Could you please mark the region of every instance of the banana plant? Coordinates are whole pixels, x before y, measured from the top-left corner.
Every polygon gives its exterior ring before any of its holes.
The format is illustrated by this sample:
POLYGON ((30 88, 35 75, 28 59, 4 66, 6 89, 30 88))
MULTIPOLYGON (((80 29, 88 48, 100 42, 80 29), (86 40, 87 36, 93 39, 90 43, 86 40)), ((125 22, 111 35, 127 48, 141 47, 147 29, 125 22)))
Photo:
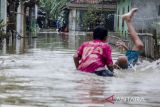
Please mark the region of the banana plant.
POLYGON ((5 24, 3 20, 0 20, 0 29, 1 29, 7 25, 8 24, 5 24))
POLYGON ((4 30, 3 28, 8 25, 7 24, 6 22, 5 24, 3 19, 1 19, 0 22, 0 37, 7 37, 8 36, 4 30))
POLYGON ((71 1, 69 0, 40 0, 40 6, 45 10, 43 11, 47 11, 46 12, 48 16, 48 17, 52 17, 54 19, 59 18, 57 17, 61 15, 60 14, 65 6, 67 2, 71 1))

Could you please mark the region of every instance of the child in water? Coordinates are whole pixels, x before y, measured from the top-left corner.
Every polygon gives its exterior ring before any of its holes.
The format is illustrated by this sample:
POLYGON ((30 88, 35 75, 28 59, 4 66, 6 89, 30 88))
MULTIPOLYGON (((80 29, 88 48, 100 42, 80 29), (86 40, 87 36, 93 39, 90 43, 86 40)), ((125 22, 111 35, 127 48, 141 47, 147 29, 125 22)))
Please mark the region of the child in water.
POLYGON ((117 42, 117 46, 119 47, 123 47, 126 51, 126 56, 122 56, 118 57, 118 59, 114 66, 115 68, 119 68, 126 69, 129 67, 131 67, 135 65, 138 60, 138 58, 140 54, 143 50, 144 47, 143 44, 133 26, 133 25, 132 21, 133 17, 138 9, 136 8, 132 8, 134 9, 131 9, 129 13, 123 15, 122 17, 123 21, 125 21, 127 25, 128 29, 128 32, 131 34, 129 35, 134 44, 134 46, 132 50, 129 50, 127 46, 126 46, 124 42, 120 41, 117 42))
POLYGON ((93 32, 93 40, 88 42, 83 43, 77 50, 77 51, 74 56, 74 62, 77 69, 83 72, 95 73, 96 75, 101 76, 112 76, 114 75, 113 70, 113 63, 111 53, 111 48, 107 42, 108 30, 106 28, 99 26, 95 28, 93 32), (109 69, 106 69, 106 65, 107 67, 109 69))

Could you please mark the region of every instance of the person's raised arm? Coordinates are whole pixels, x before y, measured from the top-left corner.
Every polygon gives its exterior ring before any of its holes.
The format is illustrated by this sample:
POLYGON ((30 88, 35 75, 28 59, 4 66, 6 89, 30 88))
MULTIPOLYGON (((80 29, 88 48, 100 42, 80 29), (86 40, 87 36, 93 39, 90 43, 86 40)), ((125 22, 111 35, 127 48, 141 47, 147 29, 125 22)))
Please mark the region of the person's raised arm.
POLYGON ((125 43, 121 40, 120 40, 118 41, 117 41, 116 45, 117 47, 125 49, 127 52, 128 48, 125 43))
POLYGON ((139 51, 143 50, 144 46, 143 47, 143 43, 139 37, 134 27, 133 26, 132 20, 134 15, 137 11, 139 9, 136 8, 132 8, 134 9, 130 9, 132 10, 128 13, 123 15, 122 17, 123 21, 125 21, 127 25, 128 29, 128 32, 131 34, 129 35, 134 44, 133 50, 138 51, 139 51))

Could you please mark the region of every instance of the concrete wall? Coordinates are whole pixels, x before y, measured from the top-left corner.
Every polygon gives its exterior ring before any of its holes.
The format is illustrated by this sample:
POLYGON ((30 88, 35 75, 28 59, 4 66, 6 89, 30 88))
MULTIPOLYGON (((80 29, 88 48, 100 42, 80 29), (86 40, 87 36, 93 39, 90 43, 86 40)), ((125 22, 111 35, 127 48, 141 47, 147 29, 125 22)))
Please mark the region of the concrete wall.
POLYGON ((117 7, 116 24, 116 30, 118 33, 119 31, 121 35, 125 36, 125 31, 127 36, 127 32, 128 33, 126 24, 124 22, 124 27, 122 26, 123 24, 121 15, 127 12, 132 8, 137 8, 139 9, 136 15, 136 17, 134 17, 133 22, 134 20, 134 25, 137 31, 141 33, 149 32, 150 33, 152 28, 153 29, 156 26, 155 23, 160 22, 160 0, 121 0, 117 3, 117 7), (118 16, 119 15, 121 16, 118 16))
POLYGON ((17 27, 16 25, 16 30, 22 37, 24 34, 24 7, 22 2, 20 2, 17 12, 17 19, 16 23, 17 27))
MULTIPOLYGON (((0 19, 3 19, 5 24, 6 22, 7 24, 7 0, 0 0, 0 19)), ((4 30, 6 30, 6 27, 4 27, 4 30)))
POLYGON ((81 30, 80 26, 81 20, 80 18, 81 12, 80 10, 72 9, 71 11, 70 9, 69 18, 69 30, 72 31, 77 31, 81 30))
POLYGON ((76 16, 77 12, 76 9, 72 9, 71 11, 70 9, 69 18, 69 30, 71 31, 75 31, 76 29, 76 16))
POLYGON ((142 30, 142 32, 149 32, 150 29, 154 27, 154 23, 157 23, 155 22, 160 21, 160 15, 159 10, 160 12, 159 8, 160 10, 160 0, 132 0, 132 7, 137 7, 139 10, 136 15, 136 18, 134 18, 134 24, 136 28, 136 30, 142 30))
POLYGON ((1 1, 3 0, 0 0, 0 20, 1 18, 1 10, 2 12, 1 7, 1 1))

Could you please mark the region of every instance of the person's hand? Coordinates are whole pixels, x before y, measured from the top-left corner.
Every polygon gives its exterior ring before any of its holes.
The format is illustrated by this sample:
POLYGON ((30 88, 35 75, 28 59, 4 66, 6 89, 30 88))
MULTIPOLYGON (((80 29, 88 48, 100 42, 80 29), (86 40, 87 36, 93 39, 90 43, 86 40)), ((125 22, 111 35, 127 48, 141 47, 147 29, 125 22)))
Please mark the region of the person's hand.
POLYGON ((119 48, 124 48, 122 47, 126 46, 124 42, 122 40, 118 40, 116 43, 116 46, 119 48))
POLYGON ((123 40, 118 40, 116 44, 116 46, 120 49, 128 50, 128 48, 125 43, 126 42, 121 41, 123 40))
POLYGON ((120 67, 116 64, 113 65, 114 69, 120 69, 120 67))

